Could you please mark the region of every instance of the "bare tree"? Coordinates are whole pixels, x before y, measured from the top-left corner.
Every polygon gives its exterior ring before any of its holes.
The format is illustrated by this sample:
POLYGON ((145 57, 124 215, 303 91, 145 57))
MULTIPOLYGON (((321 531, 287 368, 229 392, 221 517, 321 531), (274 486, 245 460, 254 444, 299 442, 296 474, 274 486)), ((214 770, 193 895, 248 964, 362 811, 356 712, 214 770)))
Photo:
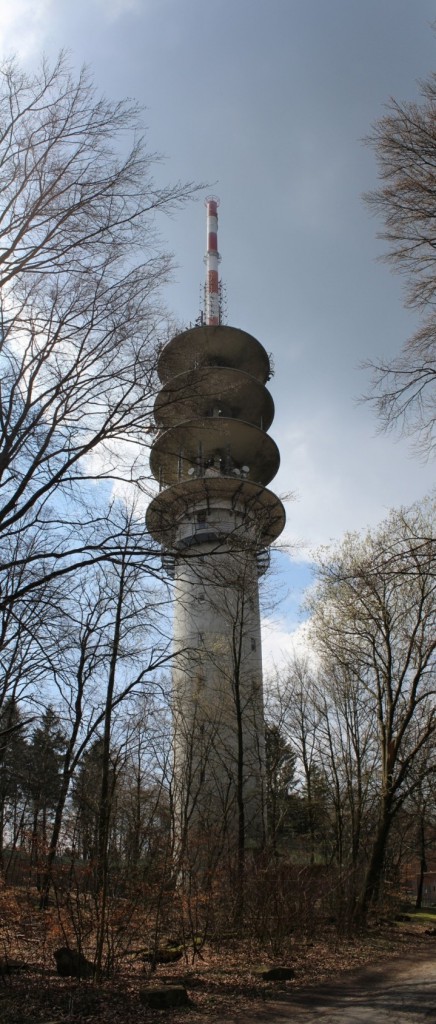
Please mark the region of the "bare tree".
MULTIPOLYGON (((322 905, 325 913, 334 914, 337 927, 341 930, 352 928, 355 903, 367 862, 367 844, 376 827, 379 793, 380 754, 373 700, 356 676, 334 658, 301 659, 294 657, 270 680, 268 714, 280 729, 296 759, 296 790, 290 803, 290 828, 281 852, 291 851, 294 858, 298 856, 301 865, 308 864, 314 878, 318 868, 324 869, 325 888, 322 905)), ((312 904, 311 913, 316 916, 316 909, 312 904)))
POLYGON ((340 665, 333 665, 329 675, 323 674, 319 681, 319 706, 322 710, 321 741, 324 776, 328 781, 333 812, 332 819, 332 846, 343 884, 349 890, 348 898, 353 906, 355 888, 360 882, 360 867, 365 855, 364 838, 373 830, 378 787, 373 784, 379 773, 379 746, 377 740, 377 729, 371 697, 354 676, 340 665))
POLYGON ((318 586, 311 600, 313 639, 325 665, 339 668, 364 696, 366 709, 370 702, 378 736, 378 804, 363 886, 356 905, 356 919, 364 922, 369 906, 378 899, 388 839, 393 821, 407 798, 419 784, 418 764, 424 774, 434 770, 433 746, 436 728, 436 604, 434 502, 404 512, 393 513, 379 529, 363 538, 349 535, 337 550, 324 552, 318 567, 318 586))
POLYGON ((147 450, 154 385, 155 351, 166 322, 158 290, 167 279, 172 260, 160 248, 155 229, 156 212, 175 209, 196 191, 190 183, 158 188, 150 175, 155 156, 147 152, 139 131, 139 110, 129 102, 113 103, 98 97, 86 70, 74 81, 62 55, 52 69, 43 63, 38 75, 27 77, 14 62, 7 62, 0 71, 0 242, 1 329, 0 340, 0 569, 6 573, 12 564, 27 567, 16 591, 3 591, 0 602, 9 603, 39 587, 42 580, 70 572, 88 562, 108 559, 117 544, 112 533, 97 542, 93 533, 99 498, 88 482, 118 478, 147 487, 147 450), (10 551, 11 537, 18 548, 25 534, 25 551, 10 551))
POLYGON ((292 805, 291 798, 291 790, 295 788, 296 755, 291 745, 285 738, 283 731, 277 723, 266 720, 265 729, 265 766, 266 788, 267 828, 267 839, 275 856, 278 852, 280 839, 286 836, 291 824, 292 805))
POLYGON ((322 714, 320 708, 319 693, 316 677, 306 659, 295 657, 290 659, 284 669, 276 674, 269 684, 268 709, 269 716, 276 724, 294 752, 297 759, 297 773, 301 781, 300 796, 304 793, 304 801, 307 823, 307 845, 310 863, 314 863, 319 844, 318 784, 323 761, 320 742, 322 714))
POLYGON ((434 310, 436 292, 435 205, 436 167, 436 75, 432 74, 429 80, 420 84, 421 102, 400 103, 392 99, 384 116, 377 121, 367 141, 375 150, 379 165, 380 186, 366 196, 369 207, 384 218, 385 227, 380 237, 389 243, 385 260, 406 278, 406 304, 424 314, 423 323, 394 360, 372 364, 374 392, 373 401, 385 428, 400 424, 415 437, 419 448, 427 455, 434 453, 436 441, 436 324, 434 310))
POLYGON ((135 885, 139 877, 149 876, 156 860, 163 869, 163 884, 167 883, 172 874, 170 863, 170 818, 169 797, 171 753, 169 709, 164 700, 166 695, 158 688, 154 701, 148 697, 146 707, 141 694, 127 705, 126 712, 121 722, 123 759, 118 784, 117 815, 122 838, 122 849, 129 883, 135 885))
POLYGON ((4 852, 5 844, 9 845, 9 850, 14 849, 18 830, 18 823, 21 819, 20 813, 22 808, 28 749, 26 739, 26 732, 25 723, 20 713, 18 702, 11 696, 2 703, 0 711, 0 866, 3 873, 4 866, 4 852))
POLYGON ((156 688, 154 673, 170 659, 171 649, 164 625, 168 597, 164 587, 156 583, 143 556, 144 527, 136 508, 127 508, 120 504, 112 508, 110 521, 116 537, 124 537, 124 551, 107 566, 96 566, 76 576, 69 602, 65 604, 58 656, 53 665, 52 685, 57 691, 57 707, 65 734, 65 747, 60 766, 60 784, 46 861, 41 900, 47 903, 62 827, 65 807, 72 780, 91 742, 101 735, 101 764, 102 768, 96 872, 101 887, 107 879, 108 864, 107 857, 111 810, 110 778, 113 717, 135 693, 140 693, 145 706, 151 703, 149 691, 156 688))
POLYGON ((2 287, 16 277, 70 275, 80 280, 84 271, 108 274, 108 264, 115 279, 120 263, 127 255, 148 253, 149 259, 145 267, 148 280, 168 267, 168 258, 154 249, 156 238, 148 215, 159 209, 171 210, 193 192, 192 182, 158 187, 150 174, 157 155, 146 153, 141 127, 141 109, 130 101, 112 102, 97 96, 91 76, 85 67, 75 80, 70 73, 65 55, 61 53, 53 68, 43 62, 38 72, 32 76, 25 74, 14 60, 5 61, 1 67, 0 118, 1 185, 3 201, 0 217, 0 234, 2 246, 0 281, 2 287), (119 147, 125 136, 133 140, 125 157, 119 147))

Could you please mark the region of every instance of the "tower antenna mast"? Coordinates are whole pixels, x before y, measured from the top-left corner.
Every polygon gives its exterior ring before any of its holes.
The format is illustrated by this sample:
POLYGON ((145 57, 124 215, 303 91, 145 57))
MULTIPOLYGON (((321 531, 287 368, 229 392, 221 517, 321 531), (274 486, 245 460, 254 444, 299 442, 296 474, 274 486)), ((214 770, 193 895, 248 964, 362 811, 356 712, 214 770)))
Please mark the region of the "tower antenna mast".
POLYGON ((218 251, 218 209, 219 201, 217 197, 209 196, 205 202, 207 213, 207 230, 205 262, 206 266, 205 295, 205 325, 219 325, 221 321, 221 292, 218 268, 221 257, 218 251))

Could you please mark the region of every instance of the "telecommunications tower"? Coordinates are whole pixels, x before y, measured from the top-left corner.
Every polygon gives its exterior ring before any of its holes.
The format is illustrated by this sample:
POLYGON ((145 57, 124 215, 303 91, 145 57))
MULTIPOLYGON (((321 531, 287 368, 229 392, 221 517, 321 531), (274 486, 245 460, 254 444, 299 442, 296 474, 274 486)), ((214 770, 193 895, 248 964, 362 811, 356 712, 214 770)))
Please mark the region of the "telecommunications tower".
POLYGON ((158 433, 151 450, 151 470, 159 485, 159 492, 148 507, 147 524, 152 537, 161 544, 164 565, 174 581, 174 637, 173 708, 176 830, 182 835, 206 837, 209 843, 225 840, 229 847, 242 840, 247 848, 263 845, 265 825, 263 696, 258 579, 268 566, 269 548, 284 528, 285 515, 282 503, 267 486, 279 468, 279 452, 268 432, 274 413, 273 400, 265 385, 271 375, 270 358, 261 344, 247 332, 221 323, 217 199, 207 199, 207 228, 205 306, 199 325, 177 334, 162 350, 157 364, 161 387, 154 406, 158 433))

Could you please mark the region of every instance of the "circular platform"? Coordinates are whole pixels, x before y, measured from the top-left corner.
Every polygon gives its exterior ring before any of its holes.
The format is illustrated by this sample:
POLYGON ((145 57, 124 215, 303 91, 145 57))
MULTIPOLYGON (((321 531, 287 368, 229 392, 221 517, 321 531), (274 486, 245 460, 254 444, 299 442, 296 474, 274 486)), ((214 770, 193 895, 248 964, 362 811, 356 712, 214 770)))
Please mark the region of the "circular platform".
POLYGON ((271 374, 270 361, 266 351, 259 341, 243 330, 225 325, 208 326, 190 328, 171 339, 163 349, 158 359, 158 375, 162 383, 166 383, 169 379, 191 369, 196 369, 202 366, 226 366, 242 370, 264 383, 268 380, 271 374))
POLYGON ((286 516, 282 502, 273 492, 248 480, 242 480, 232 477, 221 476, 213 478, 197 478, 188 480, 162 490, 152 501, 148 508, 146 517, 147 527, 152 537, 167 549, 171 549, 176 531, 182 517, 193 512, 196 507, 208 502, 215 506, 220 500, 230 501, 234 507, 255 515, 260 546, 268 546, 279 537, 285 526, 286 516))
POLYGON ((223 417, 196 419, 175 425, 158 436, 153 445, 150 456, 150 466, 152 474, 165 486, 175 484, 188 475, 189 470, 196 466, 200 457, 204 464, 216 457, 221 458, 224 462, 230 457, 233 466, 240 469, 244 466, 248 467, 247 478, 256 484, 267 485, 277 473, 281 461, 277 446, 271 437, 258 427, 240 420, 223 417))
POLYGON ((206 366, 179 374, 167 381, 155 400, 154 413, 156 421, 161 428, 168 428, 179 422, 197 417, 203 418, 211 414, 212 408, 216 409, 216 415, 220 415, 220 407, 223 407, 224 415, 251 423, 267 431, 272 423, 274 415, 274 405, 272 397, 264 385, 250 374, 235 368, 206 366))

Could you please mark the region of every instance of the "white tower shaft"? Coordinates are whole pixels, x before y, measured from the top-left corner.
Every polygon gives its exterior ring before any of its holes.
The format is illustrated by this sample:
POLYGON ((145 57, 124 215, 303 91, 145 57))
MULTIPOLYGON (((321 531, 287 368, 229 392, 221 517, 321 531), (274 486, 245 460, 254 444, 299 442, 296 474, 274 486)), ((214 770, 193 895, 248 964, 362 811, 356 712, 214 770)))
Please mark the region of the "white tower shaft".
MULTIPOLYGON (((174 787, 175 806, 182 822, 187 812, 196 829, 218 844, 237 835, 241 799, 244 807, 244 831, 248 845, 260 848, 265 841, 264 786, 264 730, 260 623, 256 558, 253 552, 236 553, 228 546, 214 542, 184 563, 177 562, 175 579, 174 645, 180 653, 173 670, 174 757, 175 772, 174 787)), ((223 530, 231 518, 230 510, 222 509, 211 514, 217 528, 223 530)))

